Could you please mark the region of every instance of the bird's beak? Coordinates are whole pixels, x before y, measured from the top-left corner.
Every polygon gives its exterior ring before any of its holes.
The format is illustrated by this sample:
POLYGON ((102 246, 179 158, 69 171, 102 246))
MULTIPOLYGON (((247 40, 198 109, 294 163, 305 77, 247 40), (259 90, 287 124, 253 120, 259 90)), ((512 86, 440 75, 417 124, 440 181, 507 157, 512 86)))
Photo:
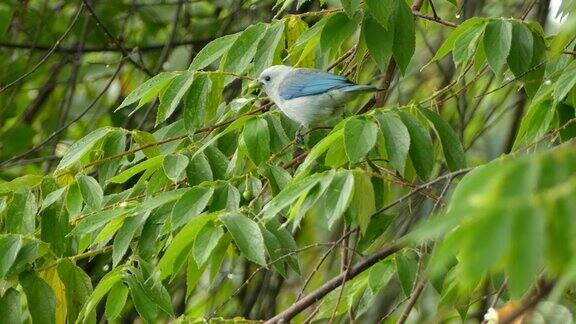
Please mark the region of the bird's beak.
POLYGON ((248 92, 250 92, 250 93, 255 91, 261 89, 263 84, 258 80, 256 80, 254 81, 249 83, 248 88, 248 92))

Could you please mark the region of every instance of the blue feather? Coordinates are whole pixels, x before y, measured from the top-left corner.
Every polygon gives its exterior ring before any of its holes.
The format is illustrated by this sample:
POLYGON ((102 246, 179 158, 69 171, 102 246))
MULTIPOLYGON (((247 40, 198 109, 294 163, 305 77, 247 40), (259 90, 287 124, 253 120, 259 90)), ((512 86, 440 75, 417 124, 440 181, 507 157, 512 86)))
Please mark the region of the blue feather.
POLYGON ((295 98, 320 94, 333 90, 340 89, 350 88, 350 91, 357 91, 357 89, 352 89, 358 85, 341 76, 316 70, 302 69, 296 69, 285 77, 282 83, 279 87, 279 94, 283 99, 287 100, 295 98))

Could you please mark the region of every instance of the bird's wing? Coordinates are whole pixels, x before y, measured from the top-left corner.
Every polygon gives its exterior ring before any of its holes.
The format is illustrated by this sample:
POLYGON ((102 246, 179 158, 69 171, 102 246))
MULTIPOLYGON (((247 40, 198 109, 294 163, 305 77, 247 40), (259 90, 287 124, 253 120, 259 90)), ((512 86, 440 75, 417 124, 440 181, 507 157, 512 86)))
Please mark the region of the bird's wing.
POLYGON ((285 100, 301 97, 319 94, 332 90, 356 85, 344 77, 337 75, 316 70, 300 69, 296 69, 286 76, 279 87, 279 95, 285 100))

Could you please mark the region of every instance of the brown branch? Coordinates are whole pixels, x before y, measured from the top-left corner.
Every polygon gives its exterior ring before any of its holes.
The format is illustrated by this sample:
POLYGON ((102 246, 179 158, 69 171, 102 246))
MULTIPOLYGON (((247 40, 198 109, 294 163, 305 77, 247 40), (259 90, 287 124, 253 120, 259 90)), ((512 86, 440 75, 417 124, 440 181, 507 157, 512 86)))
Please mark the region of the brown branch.
POLYGON ((381 250, 381 251, 374 254, 350 268, 349 273, 343 273, 333 278, 314 291, 304 297, 285 310, 265 322, 266 323, 285 323, 290 321, 294 317, 317 301, 321 299, 326 295, 343 284, 345 278, 351 280, 375 264, 401 249, 401 245, 396 243, 392 243, 381 250))
MULTIPOLYGON (((16 49, 22 49, 36 51, 44 51, 49 50, 53 47, 46 45, 38 45, 0 41, 0 47, 16 49)), ((131 46, 125 46, 124 49, 129 52, 144 52, 157 51, 161 50, 165 47, 165 43, 160 44, 139 45, 131 46)), ((192 45, 193 46, 202 47, 212 40, 210 39, 185 39, 172 42, 173 47, 192 45)), ((82 53, 103 52, 122 52, 122 49, 116 46, 88 46, 82 49, 82 53)), ((58 46, 53 49, 54 52, 63 53, 78 53, 77 45, 72 45, 70 46, 58 46)))
POLYGON ((499 323, 504 324, 513 323, 515 319, 535 308, 537 304, 549 294, 553 287, 553 285, 549 283, 541 282, 541 284, 536 284, 534 291, 521 302, 521 306, 516 309, 512 312, 500 320, 499 319, 499 323))
POLYGON ((71 125, 75 123, 83 117, 86 113, 92 109, 103 95, 104 95, 120 72, 124 63, 123 59, 118 66, 112 77, 109 81, 104 88, 88 106, 75 118, 55 131, 47 138, 32 148, 16 156, 4 161, 0 162, 0 167, 4 167, 11 164, 11 163, 25 157, 41 148, 65 130, 71 125))
POLYGON ((88 10, 91 16, 94 20, 97 26, 119 49, 122 54, 133 64, 149 76, 153 76, 153 73, 146 67, 142 63, 137 61, 132 58, 131 53, 126 50, 123 45, 108 29, 102 22, 96 13, 91 5, 88 0, 82 0, 84 5, 88 10))
POLYGON ((49 50, 32 69, 22 75, 15 80, 0 88, 0 93, 17 84, 36 71, 41 65, 45 63, 50 56, 54 53, 54 51, 59 45, 68 35, 71 32, 84 8, 84 4, 81 4, 77 10, 74 17, 72 21, 68 27, 65 31, 49 50))

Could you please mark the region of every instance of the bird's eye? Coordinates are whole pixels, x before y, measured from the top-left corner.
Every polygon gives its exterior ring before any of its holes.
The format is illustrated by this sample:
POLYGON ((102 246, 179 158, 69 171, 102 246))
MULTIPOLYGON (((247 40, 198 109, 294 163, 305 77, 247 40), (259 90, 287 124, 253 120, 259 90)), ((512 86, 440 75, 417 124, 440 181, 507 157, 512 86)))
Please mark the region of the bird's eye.
POLYGON ((264 79, 266 81, 270 81, 271 79, 271 77, 269 76, 265 76, 264 79))

